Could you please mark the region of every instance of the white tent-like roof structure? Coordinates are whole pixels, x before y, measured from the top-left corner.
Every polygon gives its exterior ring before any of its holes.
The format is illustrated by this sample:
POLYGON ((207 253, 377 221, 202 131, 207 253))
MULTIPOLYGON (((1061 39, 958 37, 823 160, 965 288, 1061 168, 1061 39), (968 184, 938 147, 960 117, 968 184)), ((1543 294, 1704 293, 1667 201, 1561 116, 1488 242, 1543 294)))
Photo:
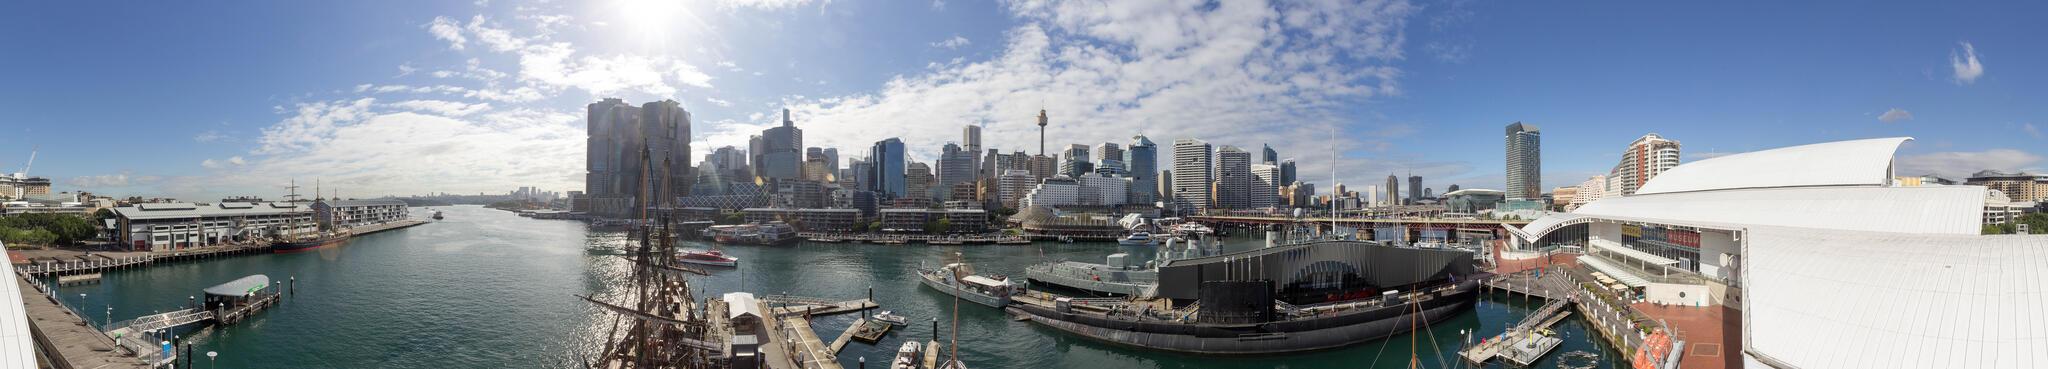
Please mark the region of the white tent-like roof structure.
MULTIPOLYGON (((16 281, 10 280, 0 284, 0 368, 15 369, 29 369, 38 367, 27 315, 19 285, 16 281)), ((0 272, 11 279, 16 277, 12 263, 0 262, 0 272)), ((0 243, 0 251, 5 249, 4 243, 0 243)))
POLYGON ((1741 248, 1742 358, 1751 367, 1804 368, 1919 368, 1923 367, 2046 368, 2048 365, 2048 236, 1979 236, 1985 189, 1978 186, 1895 187, 1892 183, 1892 159, 1898 146, 1911 139, 1902 137, 1821 143, 1738 154, 1683 164, 1654 178, 1634 195, 1599 200, 1570 213, 1550 215, 1509 231, 1523 240, 1535 240, 1562 227, 1593 222, 1662 224, 1735 231, 1741 248))

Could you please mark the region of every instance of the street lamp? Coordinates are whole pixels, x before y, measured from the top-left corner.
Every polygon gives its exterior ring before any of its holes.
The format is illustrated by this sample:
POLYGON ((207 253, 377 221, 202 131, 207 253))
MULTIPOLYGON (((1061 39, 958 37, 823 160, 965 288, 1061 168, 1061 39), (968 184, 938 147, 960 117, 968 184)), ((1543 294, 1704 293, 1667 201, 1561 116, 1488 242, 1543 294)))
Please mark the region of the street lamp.
POLYGON ((209 359, 209 368, 213 368, 215 364, 215 360, 218 355, 218 353, 214 351, 208 351, 206 354, 209 359))

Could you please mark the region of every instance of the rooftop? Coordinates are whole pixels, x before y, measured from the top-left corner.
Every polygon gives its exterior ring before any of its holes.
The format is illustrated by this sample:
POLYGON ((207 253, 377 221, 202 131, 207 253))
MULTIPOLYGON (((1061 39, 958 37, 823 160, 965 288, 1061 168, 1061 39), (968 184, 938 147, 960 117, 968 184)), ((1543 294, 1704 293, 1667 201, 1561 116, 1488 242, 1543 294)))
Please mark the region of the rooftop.
POLYGON ((308 208, 301 205, 279 202, 264 203, 224 202, 208 205, 189 203, 155 203, 141 204, 131 207, 122 207, 113 209, 119 217, 133 220, 189 218, 207 216, 241 216, 279 214, 295 212, 306 212, 308 208))

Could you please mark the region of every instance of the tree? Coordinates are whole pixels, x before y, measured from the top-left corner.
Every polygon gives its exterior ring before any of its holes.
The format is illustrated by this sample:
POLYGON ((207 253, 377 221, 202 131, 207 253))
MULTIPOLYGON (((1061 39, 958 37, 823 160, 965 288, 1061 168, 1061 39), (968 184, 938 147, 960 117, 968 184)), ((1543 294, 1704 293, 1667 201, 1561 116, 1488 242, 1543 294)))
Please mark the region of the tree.
POLYGON ((2048 234, 2048 213, 2030 213, 2022 216, 2017 219, 2017 223, 2027 224, 2029 228, 2030 233, 2035 234, 2048 234))
POLYGON ((951 229, 951 223, 949 218, 942 218, 929 222, 925 226, 925 232, 929 234, 936 234, 945 233, 951 229))
POLYGON ((2004 224, 1989 224, 1983 225, 1981 233, 1986 235, 2001 234, 2010 234, 2015 232, 2015 227, 2009 223, 2004 224))

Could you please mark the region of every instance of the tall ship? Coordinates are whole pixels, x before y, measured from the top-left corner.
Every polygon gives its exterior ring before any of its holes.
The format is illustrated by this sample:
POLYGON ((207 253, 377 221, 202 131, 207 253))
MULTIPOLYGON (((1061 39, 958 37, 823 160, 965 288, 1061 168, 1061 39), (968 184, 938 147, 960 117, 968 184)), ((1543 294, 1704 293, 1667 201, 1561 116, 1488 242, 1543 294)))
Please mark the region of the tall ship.
POLYGON ((1006 310, 1042 325, 1087 338, 1150 349, 1199 354, 1271 354, 1336 348, 1376 340, 1430 325, 1468 310, 1478 296, 1478 281, 1469 250, 1411 248, 1371 242, 1330 240, 1305 242, 1210 256, 1166 261, 1157 268, 1157 284, 1150 298, 1119 300, 1021 297, 1006 310))
POLYGON ((935 269, 920 269, 918 272, 924 285, 968 301, 1000 309, 1010 304, 1013 295, 1023 291, 1023 287, 1015 285, 1006 277, 998 275, 994 276, 975 275, 971 265, 963 263, 950 263, 935 269))
POLYGON ((311 251, 339 246, 347 242, 353 236, 349 230, 341 229, 342 230, 319 231, 309 235, 303 234, 299 236, 287 238, 273 243, 272 249, 273 253, 291 253, 311 251))
MULTIPOLYGON (((286 233, 280 234, 272 244, 271 249, 273 253, 291 253, 311 251, 336 247, 346 243, 353 235, 347 228, 322 229, 309 213, 308 221, 291 224, 286 233)), ((296 192, 297 187, 295 183, 287 187, 291 192, 286 196, 287 202, 297 206, 303 201, 296 192)), ((309 207, 307 213, 311 212, 309 207)))

